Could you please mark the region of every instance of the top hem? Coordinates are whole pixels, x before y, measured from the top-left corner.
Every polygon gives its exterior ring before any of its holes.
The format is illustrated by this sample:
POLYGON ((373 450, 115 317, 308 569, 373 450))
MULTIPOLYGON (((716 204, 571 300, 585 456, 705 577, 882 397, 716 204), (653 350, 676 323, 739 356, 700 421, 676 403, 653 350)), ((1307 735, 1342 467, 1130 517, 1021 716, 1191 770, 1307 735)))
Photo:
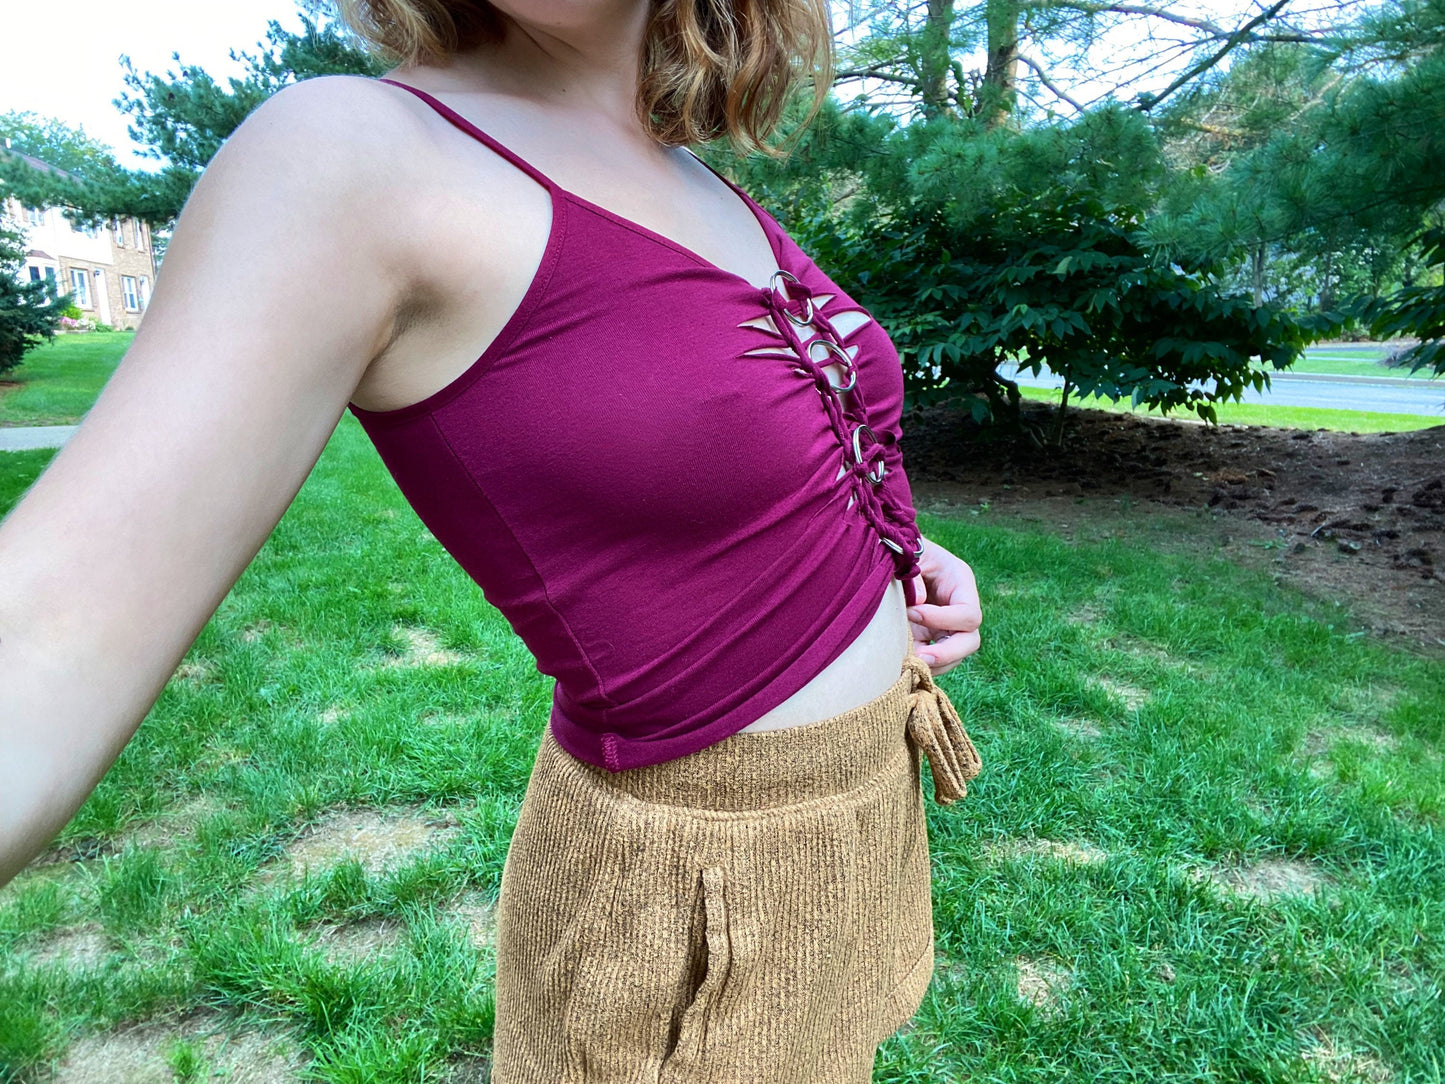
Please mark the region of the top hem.
MULTIPOLYGON (((665 738, 629 737, 616 732, 591 729, 571 719, 554 700, 550 723, 554 739, 564 751, 579 760, 614 773, 659 764, 689 755, 736 734, 799 691, 836 659, 857 639, 879 608, 884 593, 895 576, 891 560, 877 565, 875 590, 860 590, 856 596, 869 600, 850 617, 846 609, 828 629, 842 628, 839 636, 815 640, 764 684, 757 694, 720 717, 682 734, 671 733, 665 738)), ((670 732, 675 730, 676 720, 669 720, 665 725, 670 732)))

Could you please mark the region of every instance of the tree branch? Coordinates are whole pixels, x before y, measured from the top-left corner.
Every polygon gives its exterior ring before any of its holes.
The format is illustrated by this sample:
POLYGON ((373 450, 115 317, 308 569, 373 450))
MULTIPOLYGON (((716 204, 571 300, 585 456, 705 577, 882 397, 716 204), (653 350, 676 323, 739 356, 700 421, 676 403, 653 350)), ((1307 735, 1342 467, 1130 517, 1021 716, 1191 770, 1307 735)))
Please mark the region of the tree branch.
POLYGON ((1017 59, 1033 71, 1041 84, 1058 99, 1063 101, 1080 113, 1085 111, 1084 107, 1075 99, 1055 85, 1048 77, 1043 67, 1026 55, 1019 53, 1017 59))
MULTIPOLYGON (((1233 39, 1237 33, 1206 19, 1190 17, 1147 4, 1129 3, 1093 3, 1086 0, 1059 0, 1056 6, 1091 14, 1120 14, 1146 16, 1201 31, 1211 39, 1223 41, 1233 39)), ((1262 18, 1251 23, 1250 41, 1263 41, 1287 43, 1308 43, 1317 41, 1319 37, 1296 31, 1289 31, 1256 35, 1252 32, 1254 27, 1275 16, 1280 8, 1276 8, 1262 18)))
POLYGON ((1251 20, 1229 37, 1218 51, 1180 76, 1162 92, 1157 95, 1140 95, 1138 109, 1143 112, 1148 112, 1169 96, 1195 78, 1216 66, 1238 47, 1250 40, 1254 30, 1277 15, 1289 4, 1291 0, 1277 0, 1272 6, 1251 20))
POLYGON ((895 73, 869 68, 863 69, 847 69, 834 72, 834 82, 841 82, 846 80, 868 78, 901 84, 916 89, 918 84, 915 77, 900 75, 895 73))

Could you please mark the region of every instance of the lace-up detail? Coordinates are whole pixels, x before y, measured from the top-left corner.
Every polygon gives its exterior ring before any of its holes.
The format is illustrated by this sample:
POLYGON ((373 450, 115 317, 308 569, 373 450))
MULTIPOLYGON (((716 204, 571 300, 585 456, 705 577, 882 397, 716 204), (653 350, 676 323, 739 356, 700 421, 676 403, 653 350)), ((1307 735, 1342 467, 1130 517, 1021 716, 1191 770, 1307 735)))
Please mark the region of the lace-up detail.
MULTIPOLYGON (((851 493, 850 505, 855 504, 892 554, 897 577, 903 580, 907 605, 916 605, 914 579, 919 573, 918 561, 922 554, 922 538, 911 516, 895 506, 881 486, 886 474, 884 443, 870 426, 865 391, 859 384, 855 362, 857 347, 850 350, 823 306, 836 295, 817 295, 789 271, 778 270, 761 296, 769 315, 766 328, 754 320, 742 324, 771 332, 784 340, 792 356, 793 371, 814 384, 839 444, 842 461, 838 477, 848 476, 851 493)), ((745 353, 755 356, 781 353, 765 348, 745 353)))

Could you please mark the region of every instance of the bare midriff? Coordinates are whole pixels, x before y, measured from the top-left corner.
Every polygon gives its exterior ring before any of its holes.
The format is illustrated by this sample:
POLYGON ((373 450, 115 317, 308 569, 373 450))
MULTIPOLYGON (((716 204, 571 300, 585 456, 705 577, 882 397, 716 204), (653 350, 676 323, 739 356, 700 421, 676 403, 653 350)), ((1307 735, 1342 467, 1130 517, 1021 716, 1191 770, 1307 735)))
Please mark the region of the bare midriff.
POLYGON ((902 668, 908 636, 905 600, 902 580, 892 579, 877 609, 867 625, 842 653, 798 691, 742 730, 746 732, 773 730, 817 722, 864 704, 885 692, 897 681, 902 668))

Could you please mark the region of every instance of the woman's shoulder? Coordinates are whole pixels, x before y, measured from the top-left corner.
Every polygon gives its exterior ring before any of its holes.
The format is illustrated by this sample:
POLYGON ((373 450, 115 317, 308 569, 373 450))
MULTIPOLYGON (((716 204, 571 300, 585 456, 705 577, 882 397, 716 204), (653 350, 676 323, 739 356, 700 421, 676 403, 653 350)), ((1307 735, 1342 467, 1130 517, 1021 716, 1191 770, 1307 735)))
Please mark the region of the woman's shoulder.
POLYGON ((490 177, 469 175, 438 138, 431 116, 411 96, 373 78, 328 74, 285 86, 255 108, 232 134, 206 171, 227 174, 234 186, 263 188, 273 213, 301 233, 325 231, 354 245, 357 253, 385 251, 387 272, 406 280, 426 279, 440 249, 448 250, 456 230, 445 211, 456 207, 459 196, 476 205, 475 216, 505 230, 504 209, 485 199, 490 177))
POLYGON ((417 114, 386 85, 368 77, 327 74, 284 86, 252 111, 227 141, 224 150, 234 147, 251 160, 304 161, 319 179, 335 184, 353 178, 360 182, 394 179, 415 168, 417 154, 425 151, 426 131, 417 114))

